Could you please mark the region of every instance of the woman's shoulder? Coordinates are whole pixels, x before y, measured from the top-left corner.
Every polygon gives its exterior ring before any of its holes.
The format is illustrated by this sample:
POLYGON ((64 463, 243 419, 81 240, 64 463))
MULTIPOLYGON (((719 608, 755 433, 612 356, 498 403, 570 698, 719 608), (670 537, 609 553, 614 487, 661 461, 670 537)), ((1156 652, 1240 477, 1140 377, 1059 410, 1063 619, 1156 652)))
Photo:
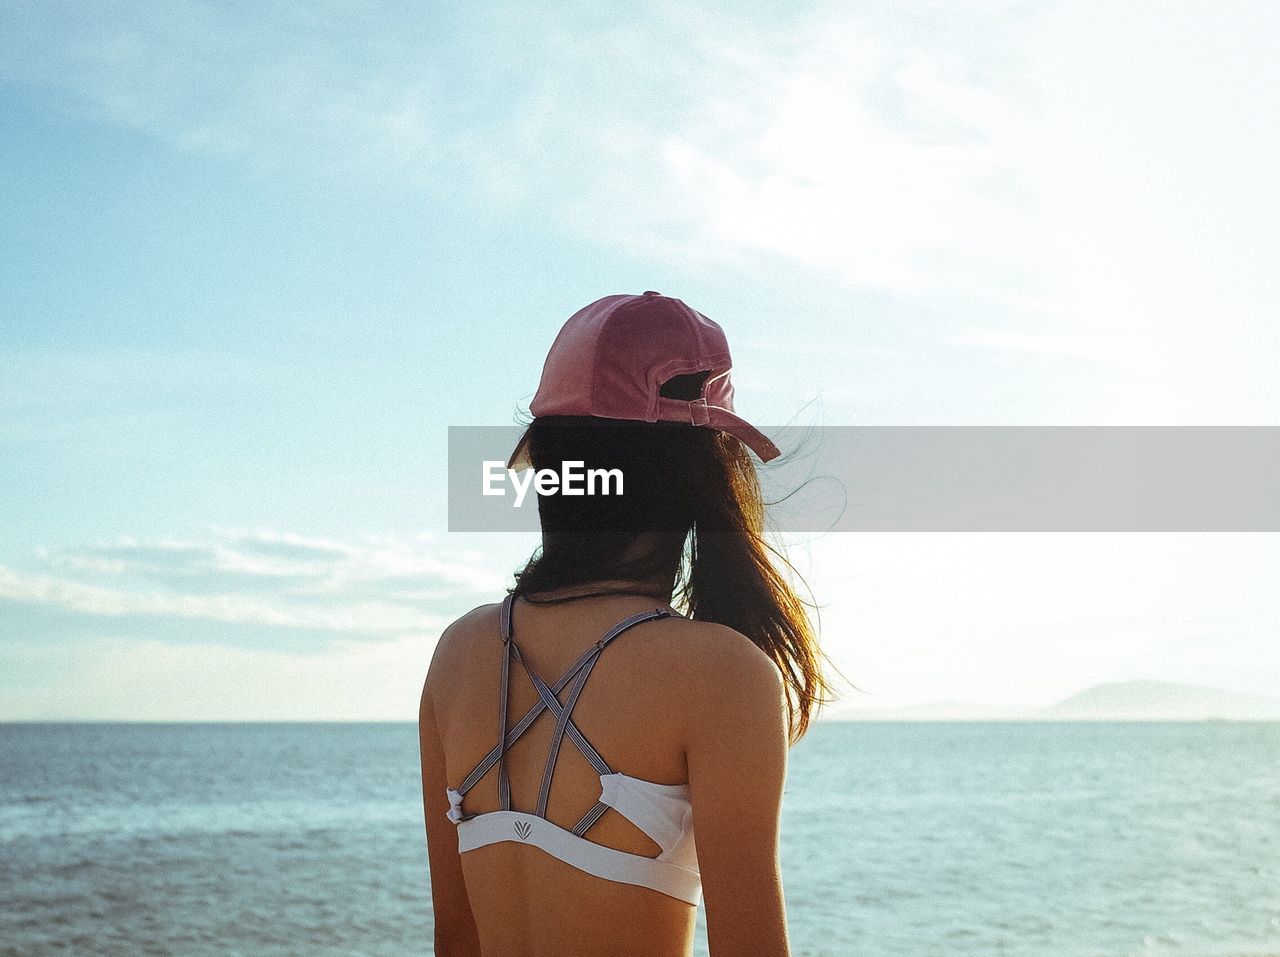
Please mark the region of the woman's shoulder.
POLYGON ((448 679, 447 673, 456 667, 466 667, 462 657, 477 641, 487 634, 496 642, 500 640, 500 624, 499 619, 500 603, 495 602, 476 606, 447 625, 440 634, 435 646, 428 675, 428 683, 448 679))
POLYGON ((732 736, 748 747, 770 747, 786 724, 787 700, 782 672, 768 654, 742 633, 730 627, 712 622, 676 621, 672 623, 672 635, 679 638, 679 659, 669 671, 670 699, 678 703, 687 754, 699 748, 726 749, 725 739, 732 736))
POLYGON ((719 623, 673 617, 664 623, 668 655, 664 656, 672 663, 672 672, 682 674, 702 695, 722 691, 773 695, 781 687, 782 677, 777 665, 761 648, 745 635, 730 627, 719 623))
POLYGON ((455 640, 460 636, 469 635, 482 628, 491 628, 497 636, 499 625, 499 613, 501 606, 501 602, 491 602, 476 606, 451 622, 444 630, 441 635, 441 641, 455 640))

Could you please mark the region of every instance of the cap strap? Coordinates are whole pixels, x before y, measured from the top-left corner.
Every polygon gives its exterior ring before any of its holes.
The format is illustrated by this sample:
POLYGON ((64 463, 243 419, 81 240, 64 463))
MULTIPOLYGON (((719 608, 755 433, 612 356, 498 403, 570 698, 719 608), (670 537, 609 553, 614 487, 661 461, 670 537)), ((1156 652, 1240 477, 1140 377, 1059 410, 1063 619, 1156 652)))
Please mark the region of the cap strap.
POLYGON ((710 419, 707 402, 705 398, 700 398, 689 402, 689 408, 691 425, 702 426, 709 424, 710 419))

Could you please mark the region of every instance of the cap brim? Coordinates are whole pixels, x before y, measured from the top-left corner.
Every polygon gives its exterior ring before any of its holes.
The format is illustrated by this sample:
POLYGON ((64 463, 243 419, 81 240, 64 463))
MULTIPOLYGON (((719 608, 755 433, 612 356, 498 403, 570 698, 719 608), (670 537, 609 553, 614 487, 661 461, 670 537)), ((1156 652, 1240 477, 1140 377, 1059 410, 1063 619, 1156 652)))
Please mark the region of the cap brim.
POLYGON ((760 431, 734 413, 720 407, 708 406, 708 425, 732 435, 741 441, 756 454, 763 464, 781 455, 780 451, 774 443, 760 431))

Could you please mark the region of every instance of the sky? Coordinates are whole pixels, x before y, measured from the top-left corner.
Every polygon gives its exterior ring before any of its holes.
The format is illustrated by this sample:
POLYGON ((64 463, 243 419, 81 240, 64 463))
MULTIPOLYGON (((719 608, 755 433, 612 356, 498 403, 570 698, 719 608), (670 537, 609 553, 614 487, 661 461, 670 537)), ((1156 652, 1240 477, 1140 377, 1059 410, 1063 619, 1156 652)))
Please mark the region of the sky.
MULTIPOLYGON (((1174 5, 994 2, 831 4, 370 4, 334 1, 310 4, 41 2, 0 8, 0 701, 0 720, 411 719, 436 636, 459 613, 497 599, 535 542, 526 536, 446 532, 445 436, 448 425, 506 425, 528 407, 549 342, 572 311, 601 295, 654 289, 682 298, 721 324, 731 340, 738 410, 761 425, 1280 425, 1278 96, 1280 21, 1266 3, 1174 5)), ((797 535, 790 547, 818 605, 826 650, 853 684, 841 707, 886 708, 938 700, 1037 706, 1103 681, 1152 677, 1280 696, 1280 543, 1266 534, 1038 535, 797 535)))

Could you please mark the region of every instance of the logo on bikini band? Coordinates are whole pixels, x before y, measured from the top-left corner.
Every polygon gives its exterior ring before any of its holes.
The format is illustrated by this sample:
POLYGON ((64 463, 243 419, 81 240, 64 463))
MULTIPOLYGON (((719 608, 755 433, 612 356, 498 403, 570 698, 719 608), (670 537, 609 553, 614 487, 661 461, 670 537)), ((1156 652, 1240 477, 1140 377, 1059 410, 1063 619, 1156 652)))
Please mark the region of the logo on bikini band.
POLYGON ((527 840, 531 833, 531 823, 527 821, 515 821, 514 828, 516 833, 522 841, 527 840))

